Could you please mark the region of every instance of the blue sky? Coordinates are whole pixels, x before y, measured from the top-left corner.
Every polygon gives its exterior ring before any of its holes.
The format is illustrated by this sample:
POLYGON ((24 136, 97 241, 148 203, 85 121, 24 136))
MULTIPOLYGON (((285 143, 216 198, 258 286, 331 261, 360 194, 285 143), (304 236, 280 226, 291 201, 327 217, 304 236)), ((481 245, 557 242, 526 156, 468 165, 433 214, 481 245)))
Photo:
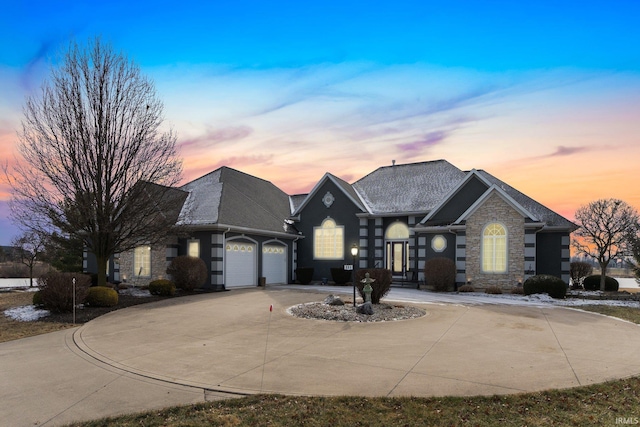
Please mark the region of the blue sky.
MULTIPOLYGON (((608 1, 514 1, 274 2, 239 1, 227 2, 14 2, 3 6, 4 21, 0 29, 0 162, 11 164, 25 96, 37 94, 39 86, 72 38, 81 42, 98 35, 137 62, 154 82, 165 107, 166 123, 177 131, 187 181, 225 164, 270 180, 290 193, 305 192, 327 171, 351 181, 393 160, 402 163, 445 158, 462 169, 483 168, 569 218, 578 206, 600 197, 619 197, 640 208, 637 159, 640 152, 640 1, 608 1)), ((8 187, 0 182, 0 244, 7 244, 15 231, 7 218, 8 187)))

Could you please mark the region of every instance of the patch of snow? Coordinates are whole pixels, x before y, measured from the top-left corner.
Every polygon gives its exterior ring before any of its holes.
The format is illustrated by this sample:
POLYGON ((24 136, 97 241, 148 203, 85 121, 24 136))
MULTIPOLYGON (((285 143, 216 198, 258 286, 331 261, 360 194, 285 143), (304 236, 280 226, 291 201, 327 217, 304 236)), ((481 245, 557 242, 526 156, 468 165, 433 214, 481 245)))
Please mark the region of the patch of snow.
POLYGON ((129 295, 134 297, 138 297, 142 298, 147 297, 151 297, 151 295, 149 291, 148 290, 144 290, 136 287, 129 287, 131 288, 123 289, 119 290, 119 294, 124 295, 129 295))
POLYGON ((23 306, 11 308, 4 311, 4 315, 14 320, 20 321, 24 322, 35 321, 50 314, 48 310, 39 309, 32 305, 27 306, 23 306))

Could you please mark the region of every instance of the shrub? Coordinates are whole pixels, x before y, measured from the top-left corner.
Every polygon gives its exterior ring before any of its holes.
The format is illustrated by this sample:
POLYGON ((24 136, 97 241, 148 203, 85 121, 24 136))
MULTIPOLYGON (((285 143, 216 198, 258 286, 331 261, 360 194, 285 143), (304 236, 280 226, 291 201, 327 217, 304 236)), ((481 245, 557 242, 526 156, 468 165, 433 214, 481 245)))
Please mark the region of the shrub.
POLYGON ((346 283, 351 281, 352 279, 352 274, 353 272, 349 270, 344 270, 344 268, 331 268, 331 274, 333 281, 337 284, 346 284, 346 283))
POLYGON ((379 304, 381 299, 391 290, 392 274, 390 269, 375 268, 373 269, 361 269, 356 271, 357 287, 360 295, 364 300, 364 293, 363 291, 364 285, 362 281, 368 271, 371 279, 376 279, 371 285, 372 288, 371 299, 372 304, 379 304))
POLYGON ((34 291, 32 302, 34 306, 43 306, 44 304, 42 297, 42 295, 40 291, 36 291, 35 293, 34 291))
POLYGON ((175 294, 176 288, 173 282, 169 280, 164 279, 155 280, 150 282, 148 287, 149 291, 152 295, 167 296, 172 296, 175 294))
POLYGON ((306 285, 310 283, 311 283, 313 276, 314 269, 311 267, 300 267, 295 270, 296 276, 297 281, 301 284, 306 285))
POLYGON ((567 287, 566 283, 556 276, 548 275, 537 275, 529 278, 524 282, 523 287, 524 294, 527 295, 542 293, 546 293, 550 296, 557 299, 563 299, 566 294, 567 287))
POLYGON ((68 312, 73 311, 73 278, 76 278, 75 293, 75 300, 77 305, 85 300, 91 280, 91 278, 87 275, 75 273, 50 272, 43 275, 38 279, 42 300, 44 307, 53 312, 68 312))
POLYGON ((522 286, 516 286, 511 289, 511 294, 523 295, 524 294, 524 290, 522 286))
MULTIPOLYGON (((583 281, 583 286, 585 290, 593 291, 600 290, 600 285, 601 275, 593 275, 586 277, 583 281)), ((619 289, 619 282, 614 278, 605 275, 605 291, 613 292, 617 292, 619 289)))
POLYGON ((425 267, 425 283, 430 286, 433 286, 434 291, 445 292, 451 290, 455 284, 456 272, 456 268, 455 264, 451 259, 442 257, 434 258, 427 261, 425 267))
POLYGON ((584 278, 592 274, 593 272, 593 267, 591 264, 584 262, 570 262, 570 275, 573 287, 576 288, 581 288, 584 278))
POLYGON ((503 292, 502 288, 498 286, 494 285, 490 285, 492 286, 488 286, 485 290, 485 293, 490 294, 502 294, 503 292))
POLYGON ((118 293, 113 289, 109 287, 95 286, 97 287, 90 287, 87 296, 84 302, 90 306, 97 307, 110 307, 114 306, 118 304, 118 293))
POLYGON ((188 291, 192 291, 205 283, 207 278, 207 268, 205 263, 201 258, 188 256, 178 256, 172 260, 166 271, 167 274, 171 276, 176 287, 188 291))
POLYGON ((475 292, 475 288, 471 285, 463 285, 458 288, 458 292, 475 292))

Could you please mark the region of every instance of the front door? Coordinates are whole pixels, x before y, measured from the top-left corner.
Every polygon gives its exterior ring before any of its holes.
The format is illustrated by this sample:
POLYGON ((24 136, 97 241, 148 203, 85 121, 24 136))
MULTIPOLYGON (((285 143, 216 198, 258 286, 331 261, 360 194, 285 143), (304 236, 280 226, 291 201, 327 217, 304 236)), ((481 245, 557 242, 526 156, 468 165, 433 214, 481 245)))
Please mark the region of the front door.
POLYGON ((391 242, 387 242, 387 247, 386 268, 390 269, 394 278, 400 278, 407 279, 408 263, 408 242, 404 241, 393 241, 391 242))

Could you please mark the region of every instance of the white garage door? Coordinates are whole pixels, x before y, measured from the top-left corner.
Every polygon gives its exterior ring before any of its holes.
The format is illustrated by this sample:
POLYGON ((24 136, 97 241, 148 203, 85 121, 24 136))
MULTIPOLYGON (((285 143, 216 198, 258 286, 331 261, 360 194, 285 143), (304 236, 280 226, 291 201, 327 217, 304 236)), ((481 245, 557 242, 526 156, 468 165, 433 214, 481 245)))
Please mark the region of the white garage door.
POLYGON ((257 284, 255 245, 250 243, 232 242, 227 242, 226 246, 225 261, 225 287, 229 288, 247 286, 256 286, 257 284))
POLYGON ((263 275, 266 280, 266 284, 272 284, 281 283, 286 284, 287 280, 287 268, 286 247, 279 245, 263 245, 262 257, 263 275))

